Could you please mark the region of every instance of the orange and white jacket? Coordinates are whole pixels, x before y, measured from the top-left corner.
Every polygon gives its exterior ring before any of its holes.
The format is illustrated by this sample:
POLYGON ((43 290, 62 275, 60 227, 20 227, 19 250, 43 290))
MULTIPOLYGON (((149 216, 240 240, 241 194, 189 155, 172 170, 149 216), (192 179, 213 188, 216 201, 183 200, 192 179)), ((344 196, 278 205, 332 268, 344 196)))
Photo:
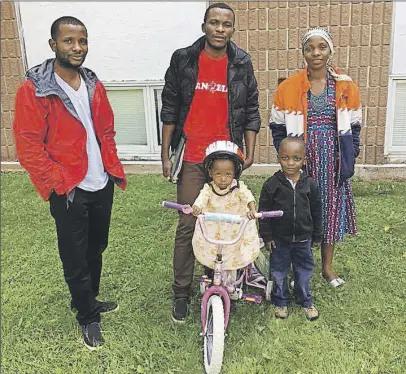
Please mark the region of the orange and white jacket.
MULTIPOLYGON (((307 94, 311 86, 307 76, 307 68, 288 78, 280 84, 275 95, 270 118, 270 126, 272 133, 274 146, 278 151, 281 140, 287 136, 300 137, 306 141, 307 119, 307 94)), ((354 175, 355 158, 359 155, 360 133, 362 118, 362 113, 359 89, 355 83, 348 77, 339 74, 340 79, 336 79, 336 112, 339 146, 339 182, 342 182, 354 175)))

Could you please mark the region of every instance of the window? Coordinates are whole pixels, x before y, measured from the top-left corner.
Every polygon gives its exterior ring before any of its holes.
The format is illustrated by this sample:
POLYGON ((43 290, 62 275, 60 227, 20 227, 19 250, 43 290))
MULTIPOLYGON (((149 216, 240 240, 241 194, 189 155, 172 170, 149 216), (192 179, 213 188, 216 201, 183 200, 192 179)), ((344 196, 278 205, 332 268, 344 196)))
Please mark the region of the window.
POLYGON ((155 89, 154 92, 155 103, 155 107, 156 111, 155 112, 156 116, 157 130, 157 134, 158 144, 161 145, 162 143, 161 134, 162 136, 162 127, 163 125, 160 119, 160 114, 162 107, 162 103, 161 96, 163 89, 155 89))
POLYGON ((107 91, 107 95, 115 115, 115 122, 116 140, 119 157, 124 160, 158 160, 160 156, 161 135, 162 125, 160 120, 161 100, 161 95, 163 87, 163 82, 133 83, 129 82, 121 83, 112 83, 105 83, 107 91))
POLYGON ((146 127, 144 95, 143 89, 135 89, 133 90, 112 90, 108 92, 108 97, 115 114, 115 122, 117 131, 116 140, 117 145, 131 146, 144 145, 148 145, 146 127))
POLYGON ((406 147, 406 81, 401 81, 396 84, 396 87, 394 105, 395 106, 394 111, 393 125, 392 144, 394 146, 402 146, 406 147))
POLYGON ((406 79, 398 77, 391 79, 389 91, 390 92, 389 99, 389 104, 387 118, 387 127, 385 147, 385 152, 392 161, 405 160, 406 158, 406 79))

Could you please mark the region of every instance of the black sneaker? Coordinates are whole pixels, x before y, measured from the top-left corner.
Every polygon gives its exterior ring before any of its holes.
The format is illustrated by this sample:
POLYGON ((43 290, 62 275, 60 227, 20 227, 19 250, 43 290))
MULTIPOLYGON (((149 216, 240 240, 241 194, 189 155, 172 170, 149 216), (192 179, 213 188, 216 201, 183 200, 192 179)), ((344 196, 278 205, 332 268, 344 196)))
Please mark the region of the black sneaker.
POLYGON ((81 327, 83 338, 83 344, 90 350, 95 350, 102 346, 104 344, 104 340, 101 333, 101 328, 100 323, 96 322, 94 322, 87 325, 81 325, 81 327))
MULTIPOLYGON (((105 301, 107 302, 101 301, 97 301, 97 307, 99 308, 99 312, 102 313, 107 313, 114 312, 119 310, 119 304, 115 302, 111 301, 105 301)), ((73 302, 73 300, 71 300, 71 302, 70 307, 72 312, 75 313, 77 312, 77 308, 75 306, 73 302)))
POLYGON ((174 322, 179 323, 184 323, 189 313, 188 303, 188 299, 186 298, 180 297, 182 298, 175 298, 173 302, 172 318, 174 322))
POLYGON ((119 310, 119 305, 117 302, 111 301, 107 301, 105 302, 101 301, 97 301, 97 305, 100 313, 107 313, 114 312, 119 310))

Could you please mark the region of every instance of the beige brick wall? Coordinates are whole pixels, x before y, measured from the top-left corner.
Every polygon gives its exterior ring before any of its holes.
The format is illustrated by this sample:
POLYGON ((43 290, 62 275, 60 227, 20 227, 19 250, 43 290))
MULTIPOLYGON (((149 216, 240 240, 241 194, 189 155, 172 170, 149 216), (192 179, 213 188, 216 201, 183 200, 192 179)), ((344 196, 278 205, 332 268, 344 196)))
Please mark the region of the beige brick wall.
POLYGON ((386 118, 387 91, 391 33, 392 1, 344 1, 236 1, 227 3, 236 11, 236 31, 234 39, 238 45, 251 54, 260 92, 260 105, 262 125, 257 141, 255 161, 262 163, 276 163, 276 155, 272 145, 272 139, 268 126, 269 115, 278 79, 296 73, 302 66, 303 61, 300 48, 300 39, 308 28, 317 26, 328 27, 332 34, 336 51, 334 62, 343 72, 348 73, 360 87, 364 113, 361 137, 361 152, 357 163, 378 164, 384 163, 384 138, 386 118))
MULTIPOLYGON (((329 26, 336 46, 335 64, 351 76, 360 87, 363 105, 364 120, 361 135, 361 153, 357 163, 380 164, 385 162, 383 152, 386 115, 388 72, 390 53, 392 10, 392 1, 361 2, 333 1, 237 1, 228 3, 236 12, 236 32, 234 38, 238 45, 250 53, 260 88, 260 106, 262 125, 257 140, 255 162, 264 163, 276 163, 276 156, 268 126, 269 113, 277 85, 278 78, 286 77, 298 71, 302 64, 300 48, 300 38, 309 27, 322 26, 329 26)), ((14 99, 17 88, 24 76, 15 10, 13 2, 1 2, 1 157, 3 161, 16 159, 15 147, 11 129, 14 116, 14 99)))
POLYGON ((1 94, 1 161, 16 161, 16 154, 12 129, 12 124, 14 116, 14 104, 15 94, 20 83, 22 82, 24 75, 19 36, 14 5, 12 2, 1 2, 1 94))

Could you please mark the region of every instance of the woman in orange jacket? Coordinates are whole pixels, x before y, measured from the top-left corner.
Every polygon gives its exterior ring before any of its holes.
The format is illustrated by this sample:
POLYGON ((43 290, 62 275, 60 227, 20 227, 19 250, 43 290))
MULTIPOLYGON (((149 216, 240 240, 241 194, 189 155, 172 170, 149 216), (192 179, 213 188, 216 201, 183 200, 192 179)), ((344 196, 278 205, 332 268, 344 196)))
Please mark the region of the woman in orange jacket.
POLYGON ((307 31, 302 40, 302 51, 307 67, 281 83, 276 92, 270 118, 270 123, 274 144, 278 151, 281 140, 287 136, 300 137, 306 141, 306 168, 309 175, 317 181, 321 192, 323 213, 323 241, 321 247, 323 276, 334 288, 346 283, 331 270, 335 243, 343 240, 344 234, 355 235, 357 230, 355 216, 355 208, 350 179, 354 173, 355 158, 359 155, 360 130, 362 117, 359 89, 349 76, 340 73, 331 63, 334 50, 331 36, 327 30, 317 28, 307 31))

